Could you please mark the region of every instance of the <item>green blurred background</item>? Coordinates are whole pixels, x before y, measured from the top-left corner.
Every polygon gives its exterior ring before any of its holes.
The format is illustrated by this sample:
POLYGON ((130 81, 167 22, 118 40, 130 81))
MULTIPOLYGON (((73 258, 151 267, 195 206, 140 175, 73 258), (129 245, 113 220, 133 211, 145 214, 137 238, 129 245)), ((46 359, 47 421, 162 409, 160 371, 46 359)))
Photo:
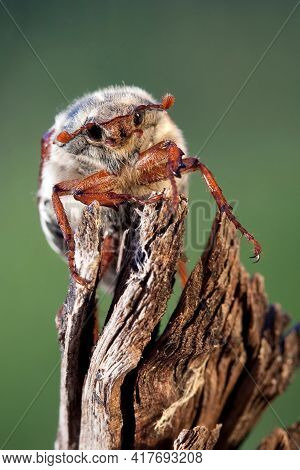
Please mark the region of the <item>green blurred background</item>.
MULTIPOLYGON (((15 430, 5 448, 16 449, 52 449, 56 431, 58 408, 59 370, 54 368, 59 359, 54 317, 65 296, 68 276, 66 266, 49 248, 40 229, 35 200, 41 135, 52 123, 54 115, 67 104, 50 77, 52 75, 68 100, 97 88, 112 84, 136 84, 151 92, 158 98, 168 90, 176 95, 176 105, 170 114, 184 131, 191 154, 198 152, 227 107, 294 6, 295 0, 267 1, 156 1, 55 1, 49 2, 8 0, 6 4, 14 22, 0 4, 1 79, 1 265, 0 274, 1 296, 1 389, 0 427, 1 444, 15 430), (13 430, 28 406, 32 406, 21 423, 13 430)), ((249 272, 259 271, 264 275, 270 301, 279 301, 295 320, 299 319, 299 277, 300 255, 298 244, 300 227, 299 212, 299 150, 300 8, 295 13, 201 153, 201 157, 214 172, 228 197, 238 202, 237 213, 241 221, 254 232, 263 245, 264 253, 261 264, 253 266, 248 258, 250 247, 242 241, 242 259, 249 272)), ((260 439, 278 425, 291 425, 299 416, 299 374, 285 394, 273 403, 275 413, 269 408, 245 443, 243 448, 254 448, 260 439)), ((198 175, 191 178, 191 200, 209 201, 210 197, 198 175)), ((200 254, 194 247, 187 250, 192 263, 200 254)), ((207 230, 213 216, 211 212, 207 221, 196 221, 207 230)), ((109 298, 101 294, 103 312, 107 309, 109 298)), ((189 229, 196 229, 194 220, 189 229)))

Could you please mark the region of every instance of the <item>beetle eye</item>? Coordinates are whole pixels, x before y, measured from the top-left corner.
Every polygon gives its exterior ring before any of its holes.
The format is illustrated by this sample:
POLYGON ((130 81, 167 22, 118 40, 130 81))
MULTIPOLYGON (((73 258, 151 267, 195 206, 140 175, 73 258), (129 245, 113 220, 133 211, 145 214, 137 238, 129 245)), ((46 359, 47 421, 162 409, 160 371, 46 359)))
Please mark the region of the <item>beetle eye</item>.
POLYGON ((87 134, 88 136, 91 140, 100 141, 102 137, 102 130, 100 126, 96 124, 94 124, 87 128, 87 134))
POLYGON ((143 119, 143 113, 139 111, 138 111, 134 113, 133 120, 135 126, 139 126, 142 123, 143 119))

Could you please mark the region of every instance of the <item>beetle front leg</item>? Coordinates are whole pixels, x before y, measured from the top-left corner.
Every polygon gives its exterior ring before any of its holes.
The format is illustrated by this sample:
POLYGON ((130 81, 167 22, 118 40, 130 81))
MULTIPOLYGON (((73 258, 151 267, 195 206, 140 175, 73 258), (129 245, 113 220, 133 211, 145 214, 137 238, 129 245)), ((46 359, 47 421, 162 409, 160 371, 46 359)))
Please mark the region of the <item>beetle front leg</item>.
POLYGON ((172 210, 175 211, 179 202, 179 196, 175 177, 181 178, 180 170, 184 168, 183 158, 184 152, 172 141, 168 140, 164 140, 153 146, 140 154, 139 159, 136 165, 136 169, 138 173, 139 184, 143 184, 148 185, 154 182, 168 179, 170 182, 172 190, 172 204, 173 202, 172 210))
MULTIPOLYGON (((93 202, 98 201, 101 206, 110 207, 117 209, 118 206, 126 202, 131 202, 143 205, 154 203, 164 198, 164 194, 158 194, 146 199, 128 194, 120 194, 110 191, 102 192, 96 187, 81 189, 83 185, 81 180, 79 184, 76 179, 76 182, 63 182, 54 186, 52 198, 53 206, 57 217, 58 223, 62 231, 63 235, 68 247, 68 263, 71 274, 75 281, 84 286, 87 286, 88 281, 80 277, 77 272, 75 264, 75 246, 74 235, 67 217, 64 207, 60 198, 67 195, 72 195, 76 201, 77 200, 86 205, 90 204, 93 202)), ((100 275, 105 274, 112 259, 112 257, 106 257, 101 264, 100 275)))
POLYGON ((62 233, 68 247, 68 251, 67 255, 70 272, 75 281, 84 286, 87 286, 87 281, 79 276, 76 270, 75 261, 75 244, 73 232, 63 205, 61 199, 64 196, 70 195, 75 197, 76 193, 83 193, 93 188, 94 190, 99 192, 99 185, 105 190, 113 188, 116 181, 116 177, 104 171, 100 171, 83 179, 78 179, 60 182, 54 186, 52 196, 53 207, 62 233))
POLYGON ((183 174, 193 172, 197 170, 201 172, 208 187, 217 204, 220 211, 225 213, 227 217, 235 226, 254 246, 254 262, 259 262, 261 251, 261 246, 254 236, 243 227, 234 215, 231 207, 224 196, 222 191, 211 171, 202 163, 196 158, 190 157, 182 158, 183 153, 174 142, 169 141, 165 141, 157 144, 142 154, 137 164, 139 179, 139 184, 152 184, 150 183, 170 179, 173 191, 173 207, 176 208, 177 192, 174 188, 174 178, 179 177, 183 174), (172 173, 172 178, 170 175, 170 169, 172 173))
POLYGON ((254 255, 250 257, 253 258, 255 263, 259 261, 262 250, 260 243, 254 238, 254 236, 243 227, 234 215, 231 207, 224 196, 222 191, 215 178, 211 171, 202 163, 196 158, 188 157, 183 160, 185 168, 181 170, 181 173, 186 173, 193 172, 199 170, 202 174, 207 185, 211 193, 214 198, 221 213, 224 212, 227 217, 242 234, 244 236, 253 244, 254 248, 254 255))
POLYGON ((158 202, 164 198, 164 194, 160 193, 151 197, 145 198, 122 193, 116 193, 109 191, 110 192, 100 193, 94 192, 84 193, 86 192, 80 193, 76 192, 74 195, 74 198, 79 201, 86 205, 88 205, 95 201, 99 202, 100 205, 106 207, 111 207, 116 209, 120 205, 127 202, 136 203, 142 205, 146 205, 158 202))
POLYGON ((62 183, 55 185, 53 189, 52 200, 54 210, 56 214, 57 220, 62 232, 68 247, 68 251, 67 255, 70 272, 73 278, 80 284, 84 286, 86 285, 86 281, 79 276, 76 270, 74 257, 75 255, 75 245, 74 236, 66 213, 60 197, 71 194, 71 190, 67 188, 71 186, 70 182, 66 182, 66 184, 62 183))

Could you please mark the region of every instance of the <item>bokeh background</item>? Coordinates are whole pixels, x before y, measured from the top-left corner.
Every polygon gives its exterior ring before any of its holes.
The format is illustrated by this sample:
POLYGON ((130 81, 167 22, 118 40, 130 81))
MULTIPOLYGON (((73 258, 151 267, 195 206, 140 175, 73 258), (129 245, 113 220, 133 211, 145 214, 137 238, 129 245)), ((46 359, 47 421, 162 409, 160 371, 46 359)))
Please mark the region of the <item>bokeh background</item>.
MULTIPOLYGON (((66 265, 49 248, 40 229, 35 198, 37 183, 41 135, 52 123, 54 115, 71 100, 87 91, 112 84, 135 84, 145 88, 158 98, 168 90, 176 95, 176 105, 170 114, 184 131, 192 155, 200 151, 200 157, 214 172, 228 197, 237 202, 236 212, 242 222, 254 232, 263 245, 264 253, 261 264, 253 266, 248 258, 250 246, 242 241, 242 259, 249 271, 259 270, 264 276, 270 301, 280 302, 296 322, 300 319, 299 308, 299 180, 300 160, 299 155, 300 7, 294 14, 260 64, 212 136, 211 132, 295 5, 295 0, 233 1, 91 0, 87 2, 68 0, 50 2, 6 0, 5 4, 11 17, 0 2, 1 86, 0 126, 1 210, 1 244, 0 295, 1 317, 0 347, 1 375, 0 425, 1 444, 10 449, 52 449, 58 417, 59 357, 54 320, 55 313, 65 298, 68 277, 66 265)), ((286 427, 299 418, 299 397, 300 379, 298 374, 285 394, 273 403, 274 410, 286 427)), ((269 407, 243 447, 254 448, 262 437, 281 423, 269 407)), ((191 201, 200 201, 200 207, 207 207, 211 198, 198 175, 191 178, 191 201)), ((202 230, 207 230, 213 217, 213 210, 205 210, 194 218, 202 230)), ((188 245, 188 255, 193 263, 198 257, 202 246, 188 245)), ((107 309, 109 297, 101 294, 102 314, 107 309)), ((196 230, 195 220, 189 221, 188 230, 196 230)))

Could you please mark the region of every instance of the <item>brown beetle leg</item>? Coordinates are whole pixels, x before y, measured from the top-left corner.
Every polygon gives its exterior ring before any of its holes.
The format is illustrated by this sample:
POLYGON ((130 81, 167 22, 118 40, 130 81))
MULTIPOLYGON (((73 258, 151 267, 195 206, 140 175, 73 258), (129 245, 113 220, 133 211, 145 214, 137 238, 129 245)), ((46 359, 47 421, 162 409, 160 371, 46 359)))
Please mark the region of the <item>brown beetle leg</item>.
POLYGON ((61 200, 61 197, 69 195, 73 195, 77 200, 76 194, 84 193, 84 191, 88 191, 90 187, 94 188, 100 185, 106 190, 112 188, 115 181, 115 176, 102 171, 92 175, 82 180, 74 180, 61 182, 55 185, 53 189, 52 200, 54 210, 56 214, 57 220, 62 232, 68 247, 68 252, 67 254, 70 272, 75 281, 84 286, 87 286, 87 281, 79 276, 76 270, 74 257, 75 251, 75 246, 74 235, 69 222, 68 218, 61 200))
POLYGON ((223 193, 211 171, 202 163, 196 158, 190 157, 182 158, 182 151, 178 148, 174 142, 166 141, 158 144, 149 149, 141 155, 137 164, 139 184, 145 184, 170 179, 173 191, 173 205, 176 209, 176 203, 178 200, 177 186, 175 190, 173 179, 175 176, 179 177, 183 174, 193 172, 199 170, 202 174, 207 185, 211 193, 215 200, 220 211, 225 213, 227 217, 235 226, 254 246, 254 262, 259 262, 261 251, 261 246, 254 236, 245 229, 236 218, 232 212, 232 208, 224 197, 223 193), (170 175, 173 174, 173 178, 170 175))
MULTIPOLYGON (((121 204, 127 202, 135 202, 142 205, 153 203, 165 198, 163 194, 154 195, 153 197, 145 199, 140 197, 136 197, 129 194, 119 194, 107 189, 113 189, 118 178, 103 172, 99 172, 88 177, 82 180, 77 180, 62 182, 54 186, 53 191, 52 200, 57 219, 68 247, 68 261, 71 274, 76 281, 83 286, 87 286, 87 281, 79 276, 76 270, 74 258, 75 250, 75 245, 74 236, 68 218, 61 200, 62 196, 72 195, 74 199, 79 201, 86 205, 88 205, 97 200, 101 206, 117 208, 121 204)), ((107 257, 100 269, 100 274, 104 274, 108 267, 109 261, 107 257)))
POLYGON ((149 198, 145 198, 134 196, 130 194, 122 194, 116 193, 109 191, 111 192, 100 193, 94 192, 78 194, 74 194, 74 198, 79 201, 86 205, 88 205, 97 200, 101 206, 117 208, 121 204, 127 202, 137 203, 141 205, 145 205, 157 202, 165 197, 163 194, 158 194, 153 196, 149 198))
POLYGON ((177 272, 179 276, 182 288, 184 288, 187 282, 188 278, 188 274, 186 261, 187 260, 182 257, 178 260, 177 265, 177 272))
POLYGON ((116 257, 118 248, 118 243, 115 237, 111 235, 106 235, 103 239, 101 249, 101 260, 99 274, 99 279, 101 279, 106 273, 109 269, 110 266, 112 262, 116 257))
POLYGON ((86 281, 80 277, 76 271, 74 258, 75 246, 74 236, 70 225, 64 208, 60 198, 65 195, 71 194, 69 190, 60 188, 60 184, 54 185, 52 197, 53 207, 56 214, 57 220, 62 232, 68 247, 68 252, 67 254, 70 272, 74 279, 80 284, 86 286, 86 281))
POLYGON ((251 233, 248 232, 240 223, 237 219, 232 212, 232 207, 228 203, 224 196, 222 191, 215 178, 211 171, 202 163, 196 158, 188 157, 183 160, 185 167, 182 171, 182 173, 187 173, 199 170, 202 174, 207 185, 211 193, 214 198, 221 213, 224 212, 227 217, 242 234, 244 236, 253 244, 254 248, 254 255, 250 258, 254 258, 254 262, 259 262, 260 256, 262 250, 261 246, 251 233))
POLYGON ((180 170, 184 168, 183 158, 182 160, 183 152, 173 141, 165 140, 153 146, 144 152, 140 154, 136 167, 139 184, 143 185, 148 185, 154 182, 168 179, 170 182, 172 190, 172 201, 173 205, 172 210, 175 211, 178 205, 179 197, 178 190, 175 177, 181 177, 180 170))

